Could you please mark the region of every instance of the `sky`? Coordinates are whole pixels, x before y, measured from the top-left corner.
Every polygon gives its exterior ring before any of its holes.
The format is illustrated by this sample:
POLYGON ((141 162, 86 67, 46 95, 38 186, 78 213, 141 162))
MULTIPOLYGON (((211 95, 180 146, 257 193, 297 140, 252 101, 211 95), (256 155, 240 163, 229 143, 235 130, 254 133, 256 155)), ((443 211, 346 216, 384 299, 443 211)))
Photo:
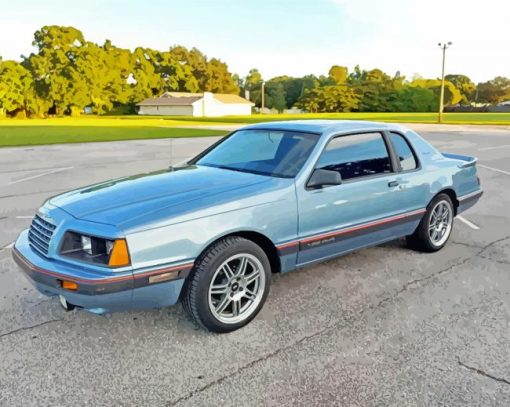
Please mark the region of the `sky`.
POLYGON ((380 68, 391 75, 399 71, 410 79, 416 74, 431 78, 441 76, 441 52, 436 43, 450 41, 454 43, 447 51, 446 74, 463 73, 476 82, 485 81, 499 75, 510 77, 510 29, 507 22, 510 11, 510 0, 240 0, 89 0, 85 1, 63 0, 0 0, 0 55, 4 60, 11 59, 20 60, 20 55, 32 52, 33 32, 45 25, 57 25, 74 26, 82 31, 86 39, 101 44, 108 38, 117 46, 131 49, 140 46, 163 50, 177 44, 200 49, 209 57, 217 57, 227 63, 231 72, 245 76, 251 68, 258 68, 265 79, 280 75, 300 76, 308 74, 326 75, 332 64, 346 66, 351 70, 357 63, 364 69, 380 68))

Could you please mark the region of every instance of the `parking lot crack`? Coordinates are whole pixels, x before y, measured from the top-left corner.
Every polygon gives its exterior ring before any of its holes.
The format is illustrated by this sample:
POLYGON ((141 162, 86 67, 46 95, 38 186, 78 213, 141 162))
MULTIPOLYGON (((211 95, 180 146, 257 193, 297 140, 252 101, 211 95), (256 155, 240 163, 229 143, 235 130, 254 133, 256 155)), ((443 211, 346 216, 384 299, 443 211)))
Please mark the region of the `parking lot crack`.
POLYGON ((464 246, 470 248, 481 249, 484 247, 480 245, 471 244, 463 242, 451 240, 451 243, 458 245, 464 246))
POLYGON ((196 395, 218 384, 220 384, 226 380, 237 375, 243 371, 282 353, 308 340, 312 339, 325 333, 333 328, 339 323, 335 323, 334 326, 328 326, 312 334, 303 337, 289 345, 277 349, 265 355, 251 361, 241 366, 233 372, 220 377, 189 393, 181 397, 174 401, 168 403, 167 406, 171 407, 183 402, 187 401, 196 395))
POLYGON ((26 327, 21 327, 11 331, 4 333, 0 334, 0 339, 15 334, 19 332, 31 330, 51 323, 62 321, 62 319, 51 319, 53 320, 48 320, 38 324, 26 327))
POLYGON ((493 259, 492 257, 484 255, 479 256, 484 259, 488 260, 501 264, 510 265, 510 261, 503 260, 499 259, 493 259))
POLYGON ((458 360, 458 364, 466 369, 467 369, 476 373, 483 376, 498 382, 510 385, 510 381, 504 378, 502 378, 498 377, 486 372, 483 370, 479 368, 473 367, 464 363, 459 359, 458 360))
MULTIPOLYGON (((289 345, 278 349, 265 355, 251 361, 241 366, 234 371, 218 378, 190 392, 175 400, 168 403, 167 406, 171 407, 189 400, 196 395, 241 373, 245 370, 250 368, 257 364, 268 360, 309 340, 327 333, 336 328, 342 321, 336 321, 336 322, 312 334, 303 337, 289 345)), ((479 250, 473 255, 460 260, 453 264, 437 272, 423 278, 413 280, 408 282, 400 289, 392 295, 382 300, 374 306, 367 307, 362 313, 376 309, 395 299, 404 292, 408 290, 411 286, 420 284, 425 281, 432 279, 450 271, 481 255, 485 250, 493 245, 505 240, 510 239, 510 235, 494 241, 482 247, 477 247, 479 250)), ((487 376, 503 382, 508 383, 505 379, 500 379, 487 375, 487 376)), ((471 368, 476 371, 478 369, 471 368)))
POLYGON ((474 254, 470 256, 460 260, 455 263, 428 276, 410 281, 404 284, 400 289, 390 296, 383 299, 373 308, 378 308, 393 300, 409 289, 410 287, 421 284, 423 282, 435 278, 456 268, 477 257, 486 258, 482 255, 487 249, 496 244, 506 240, 510 239, 510 235, 504 237, 491 242, 482 247, 479 247, 479 250, 474 254))
POLYGON ((476 255, 480 255, 481 254, 487 249, 492 246, 496 244, 504 241, 510 239, 510 235, 508 235, 506 236, 491 242, 484 246, 482 248, 476 255))
POLYGON ((406 283, 397 291, 390 296, 383 299, 374 307, 378 308, 395 299, 403 293, 407 291, 410 287, 421 284, 421 283, 431 279, 435 278, 456 268, 457 267, 462 265, 474 258, 476 256, 470 256, 459 261, 451 265, 432 274, 422 278, 412 280, 406 283))

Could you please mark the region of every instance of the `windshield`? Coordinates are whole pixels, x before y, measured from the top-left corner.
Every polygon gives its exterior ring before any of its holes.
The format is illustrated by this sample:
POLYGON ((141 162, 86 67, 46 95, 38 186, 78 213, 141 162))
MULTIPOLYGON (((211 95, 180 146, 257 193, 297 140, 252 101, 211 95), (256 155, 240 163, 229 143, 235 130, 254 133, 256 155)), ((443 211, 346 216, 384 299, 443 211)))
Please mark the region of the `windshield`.
POLYGON ((275 130, 260 130, 242 130, 234 133, 195 162, 195 164, 221 168, 237 171, 250 172, 263 175, 290 178, 295 177, 302 167, 320 136, 315 134, 275 130))

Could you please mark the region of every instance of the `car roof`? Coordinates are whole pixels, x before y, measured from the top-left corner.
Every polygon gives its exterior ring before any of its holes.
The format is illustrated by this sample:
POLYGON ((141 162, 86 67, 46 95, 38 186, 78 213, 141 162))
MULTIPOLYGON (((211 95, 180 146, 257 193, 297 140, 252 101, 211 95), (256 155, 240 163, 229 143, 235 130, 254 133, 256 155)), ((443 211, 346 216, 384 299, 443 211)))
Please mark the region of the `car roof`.
POLYGON ((309 132, 325 134, 343 132, 359 131, 382 130, 401 130, 404 128, 399 125, 391 123, 385 123, 366 121, 344 120, 292 120, 288 121, 276 121, 259 123, 243 127, 243 129, 267 129, 309 132))

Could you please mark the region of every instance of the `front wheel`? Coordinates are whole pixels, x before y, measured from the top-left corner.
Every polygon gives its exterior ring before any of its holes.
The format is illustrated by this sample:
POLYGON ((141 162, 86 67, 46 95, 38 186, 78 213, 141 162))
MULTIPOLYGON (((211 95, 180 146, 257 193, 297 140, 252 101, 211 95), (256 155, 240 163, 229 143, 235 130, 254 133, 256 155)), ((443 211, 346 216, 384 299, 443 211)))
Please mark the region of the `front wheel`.
POLYGON ((432 252, 440 250, 446 243, 451 233, 453 227, 454 209, 451 199, 447 194, 438 194, 431 202, 428 206, 425 214, 416 231, 411 235, 407 237, 407 241, 410 247, 423 251, 432 252))
POLYGON ((184 307, 195 322, 214 332, 224 333, 236 330, 247 324, 255 317, 262 307, 268 294, 271 276, 270 263, 265 253, 258 245, 251 241, 237 236, 231 236, 217 242, 198 258, 194 268, 186 284, 183 302, 184 307))

